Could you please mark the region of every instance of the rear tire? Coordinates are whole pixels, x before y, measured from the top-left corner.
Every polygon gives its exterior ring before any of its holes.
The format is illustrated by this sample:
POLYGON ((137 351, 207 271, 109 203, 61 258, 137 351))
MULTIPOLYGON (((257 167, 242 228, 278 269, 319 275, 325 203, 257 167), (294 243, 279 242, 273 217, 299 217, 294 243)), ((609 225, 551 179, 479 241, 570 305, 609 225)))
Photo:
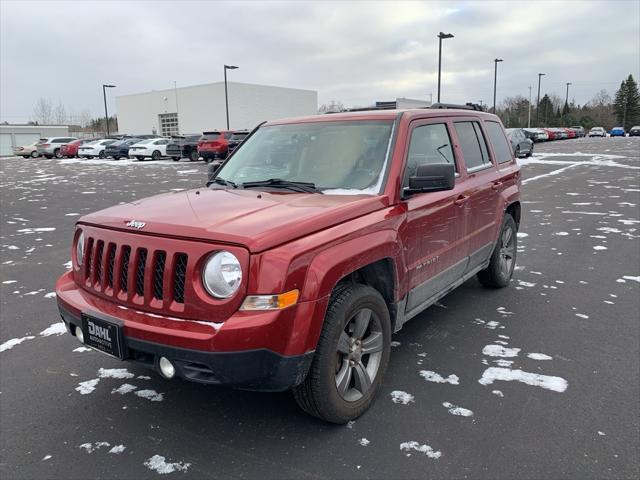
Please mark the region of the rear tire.
POLYGON ((180 157, 174 157, 176 156, 172 157, 172 160, 176 162, 178 162, 180 159, 180 157))
POLYGON ((155 161, 160 159, 161 155, 161 153, 160 152, 156 150, 157 151, 153 151, 151 158, 155 161))
POLYGON ((527 157, 531 157, 533 153, 534 149, 534 146, 533 143, 530 147, 529 151, 526 156, 527 157))
POLYGON ((516 262, 517 248, 517 227, 513 217, 509 214, 505 214, 498 239, 494 248, 488 267, 477 274, 478 279, 485 287, 492 288, 502 288, 508 285, 512 277, 516 262))
POLYGON ((53 157, 52 155, 45 155, 45 158, 50 159, 54 158, 53 157))
POLYGON ((293 396, 300 407, 309 414, 331 423, 343 424, 360 416, 370 407, 380 389, 390 356, 391 323, 388 308, 380 293, 371 287, 360 284, 348 284, 337 287, 332 294, 325 318, 324 324, 309 372, 304 381, 293 389, 293 396))
POLYGON ((37 158, 38 156, 38 155, 37 151, 32 151, 30 155, 31 158, 37 158))
POLYGON ((54 151, 54 155, 56 159, 60 159, 64 157, 63 156, 60 152, 60 149, 55 149, 54 151))
POLYGON ((189 157, 191 162, 200 160, 199 159, 199 155, 197 151, 193 150, 193 152, 192 150, 189 157))
POLYGON ((105 158, 105 154, 103 149, 102 151, 99 152, 98 158, 103 159, 105 158))
POLYGON ((143 156, 136 156, 137 160, 140 161, 144 161, 145 157, 143 156))
POLYGON ((121 157, 119 156, 113 156, 113 159, 117 161, 118 159, 119 161, 121 157))

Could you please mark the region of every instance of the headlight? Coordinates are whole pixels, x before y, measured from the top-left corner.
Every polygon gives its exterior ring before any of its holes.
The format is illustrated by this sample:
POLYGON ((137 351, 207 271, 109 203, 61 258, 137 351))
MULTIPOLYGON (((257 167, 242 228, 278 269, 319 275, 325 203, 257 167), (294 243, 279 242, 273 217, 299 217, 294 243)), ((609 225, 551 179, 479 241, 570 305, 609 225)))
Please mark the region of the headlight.
POLYGON ((203 284, 208 293, 217 298, 228 298, 235 294, 240 286, 242 279, 242 271, 240 263, 235 255, 227 251, 219 251, 210 256, 205 265, 202 276, 203 284))
POLYGON ((76 247, 76 261, 79 266, 82 265, 83 261, 84 251, 84 234, 85 233, 81 232, 77 240, 76 247))

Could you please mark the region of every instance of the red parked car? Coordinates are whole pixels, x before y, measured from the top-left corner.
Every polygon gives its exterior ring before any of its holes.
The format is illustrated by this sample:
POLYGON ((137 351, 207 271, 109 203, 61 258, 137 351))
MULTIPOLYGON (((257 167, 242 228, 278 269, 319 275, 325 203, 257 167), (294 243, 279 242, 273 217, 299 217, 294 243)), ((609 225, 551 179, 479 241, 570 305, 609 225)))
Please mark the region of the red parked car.
POLYGON ((93 139, 78 139, 66 144, 61 146, 60 153, 62 158, 73 158, 78 156, 78 152, 79 146, 92 140, 93 139))
POLYGON ((233 131, 213 131, 209 132, 203 132, 203 133, 198 142, 198 147, 197 147, 199 155, 207 162, 217 159, 225 159, 228 153, 229 139, 233 136, 233 131))
POLYGON ((541 129, 544 130, 548 135, 548 139, 549 141, 556 140, 556 134, 552 129, 546 128, 541 129))
POLYGON ((576 138, 576 131, 570 128, 563 128, 561 129, 567 132, 567 138, 570 139, 576 138))
POLYGON ((268 391, 291 390, 303 410, 329 422, 344 423, 359 416, 370 406, 381 387, 391 352, 391 333, 474 275, 488 288, 507 287, 515 266, 520 215, 520 171, 499 118, 473 107, 350 112, 268 122, 252 132, 204 188, 165 194, 116 206, 80 218, 72 238, 72 269, 60 277, 56 285, 58 308, 68 331, 84 344, 118 358, 153 368, 164 377, 268 391))

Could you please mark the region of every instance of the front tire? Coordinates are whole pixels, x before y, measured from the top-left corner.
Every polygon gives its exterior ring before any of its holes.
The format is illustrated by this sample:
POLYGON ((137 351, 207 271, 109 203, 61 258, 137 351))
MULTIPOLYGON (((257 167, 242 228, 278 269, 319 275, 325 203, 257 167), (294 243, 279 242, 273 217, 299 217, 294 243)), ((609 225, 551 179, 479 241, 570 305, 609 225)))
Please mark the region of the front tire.
POLYGON ((531 157, 533 154, 534 149, 534 145, 532 144, 530 147, 529 151, 526 156, 527 157, 531 157))
POLYGON ((192 150, 189 157, 191 162, 198 161, 199 159, 199 155, 197 151, 196 150, 192 150))
POLYGON ((391 323, 388 308, 380 293, 371 287, 360 284, 348 284, 337 287, 332 294, 321 333, 308 375, 302 383, 293 389, 294 398, 300 407, 309 414, 331 423, 343 424, 360 416, 370 407, 380 389, 390 356, 391 323))
POLYGON ((156 151, 158 150, 154 151, 153 152, 151 158, 155 161, 160 159, 161 155, 160 151, 156 151))
POLYGON ((140 161, 144 161, 144 158, 146 157, 142 156, 136 156, 137 160, 140 161))
POLYGON ((502 224, 499 237, 490 260, 488 267, 477 274, 478 279, 485 287, 492 288, 502 288, 508 285, 512 277, 516 262, 517 246, 517 227, 513 217, 509 214, 505 214, 502 224))
POLYGON ((56 159, 62 159, 63 157, 64 156, 60 153, 60 149, 55 149, 54 151, 54 155, 56 159))
POLYGON ((103 159, 105 158, 105 154, 104 150, 103 150, 99 152, 98 158, 103 159))
POLYGON ((30 155, 32 159, 33 158, 37 158, 38 156, 38 155, 37 151, 32 151, 30 155))
POLYGON ((178 157, 174 156, 173 158, 172 156, 172 160, 176 162, 178 162, 180 159, 180 157, 178 157))

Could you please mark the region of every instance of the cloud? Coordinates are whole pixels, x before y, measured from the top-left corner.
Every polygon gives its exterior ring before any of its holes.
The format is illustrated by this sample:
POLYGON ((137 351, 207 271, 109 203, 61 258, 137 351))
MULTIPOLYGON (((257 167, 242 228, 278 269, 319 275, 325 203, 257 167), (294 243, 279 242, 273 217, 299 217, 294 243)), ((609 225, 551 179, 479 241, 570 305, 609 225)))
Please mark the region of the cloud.
POLYGON ((602 87, 612 93, 629 73, 640 76, 639 5, 637 1, 599 2, 316 2, 234 2, 148 1, 138 2, 37 2, 1 1, 0 6, 0 121, 28 121, 37 98, 45 95, 77 114, 87 107, 95 117, 102 114, 102 82, 118 85, 109 92, 110 111, 115 111, 114 96, 172 87, 175 80, 179 86, 221 81, 224 62, 240 65, 229 77, 238 81, 318 90, 321 104, 335 98, 347 105, 366 105, 398 97, 427 98, 437 90, 438 31, 452 32, 456 36, 443 42, 442 100, 448 102, 491 101, 493 89, 493 59, 499 57, 498 97, 528 94, 528 85, 537 88, 537 72, 545 72, 541 91, 564 96, 565 82, 572 82, 571 95, 580 103, 587 102, 602 87))

